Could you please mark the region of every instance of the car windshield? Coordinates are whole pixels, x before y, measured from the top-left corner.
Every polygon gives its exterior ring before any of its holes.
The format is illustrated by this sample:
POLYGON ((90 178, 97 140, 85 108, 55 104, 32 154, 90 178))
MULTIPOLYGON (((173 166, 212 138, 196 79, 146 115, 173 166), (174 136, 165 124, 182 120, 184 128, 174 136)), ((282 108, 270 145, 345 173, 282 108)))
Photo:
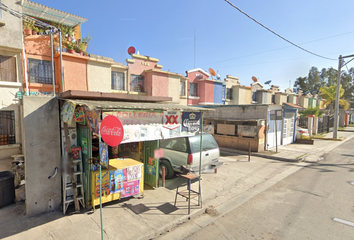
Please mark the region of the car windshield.
MULTIPOLYGON (((203 151, 206 151, 212 149, 218 148, 218 146, 214 138, 209 134, 203 134, 203 151)), ((193 153, 200 152, 200 135, 195 136, 191 137, 190 136, 189 140, 191 148, 191 152, 193 153)))

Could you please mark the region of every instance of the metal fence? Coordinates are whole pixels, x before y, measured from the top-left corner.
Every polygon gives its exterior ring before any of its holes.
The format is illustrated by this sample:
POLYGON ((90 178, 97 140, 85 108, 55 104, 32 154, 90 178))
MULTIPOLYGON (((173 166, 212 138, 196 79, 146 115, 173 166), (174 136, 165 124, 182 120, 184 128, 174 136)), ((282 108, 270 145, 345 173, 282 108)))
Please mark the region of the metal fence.
POLYGON ((322 116, 318 121, 318 134, 329 133, 327 132, 332 132, 334 127, 334 118, 333 114, 332 116, 325 115, 327 116, 322 116))
POLYGON ((306 128, 307 130, 308 126, 308 117, 300 117, 297 122, 298 123, 297 125, 302 128, 306 128))

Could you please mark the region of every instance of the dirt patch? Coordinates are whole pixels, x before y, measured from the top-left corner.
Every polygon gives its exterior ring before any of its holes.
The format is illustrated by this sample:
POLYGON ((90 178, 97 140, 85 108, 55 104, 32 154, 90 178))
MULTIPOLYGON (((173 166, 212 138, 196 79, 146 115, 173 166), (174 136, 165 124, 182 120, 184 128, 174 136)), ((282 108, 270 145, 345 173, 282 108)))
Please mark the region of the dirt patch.
POLYGON ((214 208, 215 207, 211 205, 211 207, 210 205, 207 209, 206 207, 205 213, 209 214, 211 216, 217 216, 219 214, 218 211, 214 208))

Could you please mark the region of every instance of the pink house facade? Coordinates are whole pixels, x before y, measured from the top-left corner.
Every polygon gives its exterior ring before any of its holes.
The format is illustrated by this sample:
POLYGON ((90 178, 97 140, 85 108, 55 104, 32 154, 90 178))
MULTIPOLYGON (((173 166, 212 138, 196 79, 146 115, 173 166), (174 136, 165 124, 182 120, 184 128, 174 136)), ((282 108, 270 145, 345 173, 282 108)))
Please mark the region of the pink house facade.
POLYGON ((209 80, 210 74, 200 68, 196 68, 198 69, 194 69, 187 71, 186 70, 186 74, 188 79, 188 105, 209 105, 214 104, 214 81, 210 79, 209 80))

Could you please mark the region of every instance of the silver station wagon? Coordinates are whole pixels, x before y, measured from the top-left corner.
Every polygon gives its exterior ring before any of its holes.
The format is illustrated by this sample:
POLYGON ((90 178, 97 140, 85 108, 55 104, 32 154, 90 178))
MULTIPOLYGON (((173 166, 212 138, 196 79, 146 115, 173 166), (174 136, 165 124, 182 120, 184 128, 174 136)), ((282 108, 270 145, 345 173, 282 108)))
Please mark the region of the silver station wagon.
MULTIPOLYGON (((162 140, 160 140, 160 148, 164 149, 164 157, 160 159, 160 168, 165 165, 165 175, 166 179, 172 178, 174 176, 174 172, 181 172, 181 166, 183 166, 194 172, 199 171, 200 149, 200 135, 196 135, 194 136, 184 137, 162 140)), ((201 165, 203 170, 214 168, 219 165, 222 165, 222 162, 219 162, 220 150, 218 145, 212 135, 208 133, 204 133, 202 138, 203 142, 202 147, 202 160, 201 165)))

